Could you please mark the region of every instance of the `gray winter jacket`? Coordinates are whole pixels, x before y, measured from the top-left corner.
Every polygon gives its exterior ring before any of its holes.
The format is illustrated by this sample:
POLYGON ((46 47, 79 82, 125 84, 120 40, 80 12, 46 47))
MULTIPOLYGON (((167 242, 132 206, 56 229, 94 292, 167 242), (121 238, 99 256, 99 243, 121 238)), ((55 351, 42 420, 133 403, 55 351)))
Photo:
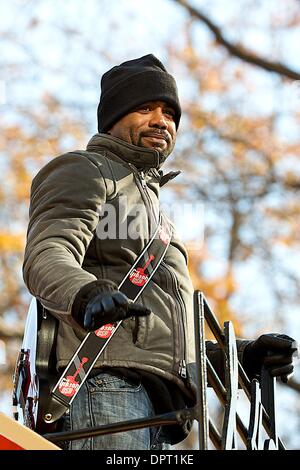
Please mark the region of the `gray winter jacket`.
MULTIPOLYGON (((71 315, 74 300, 80 289, 92 281, 103 290, 110 290, 118 286, 149 239, 158 219, 161 180, 159 155, 156 150, 137 147, 107 134, 96 134, 90 141, 85 151, 74 151, 55 158, 43 167, 32 180, 27 238, 23 267, 23 278, 29 290, 59 321, 57 344, 57 369, 66 366, 86 334, 71 315), (111 210, 117 214, 116 225, 109 223, 110 235, 104 238, 106 210, 111 210), (125 235, 130 224, 138 228, 132 237, 125 235)), ((189 396, 195 397, 195 386, 189 373, 195 362, 193 304, 193 288, 187 268, 187 253, 173 226, 173 236, 163 261, 139 299, 152 313, 147 317, 125 319, 94 367, 122 367, 142 369, 173 381, 189 396)), ((215 367, 220 370, 223 366, 218 346, 207 341, 208 354, 215 367)), ((237 342, 241 353, 244 342, 237 342)))
MULTIPOLYGON (((57 368, 66 365, 86 334, 73 318, 71 314, 74 299, 79 289, 88 283, 99 280, 99 286, 111 288, 111 280, 117 287, 148 240, 158 217, 160 184, 159 155, 156 150, 140 148, 105 134, 98 134, 90 140, 86 151, 75 151, 55 158, 42 168, 32 181, 29 215, 29 221, 23 269, 24 280, 29 290, 60 322, 57 343, 57 368), (117 212, 118 220, 111 238, 103 238, 104 209, 109 207, 117 212), (139 227, 138 234, 135 238, 124 236, 124 227, 120 227, 120 220, 127 221, 139 227)), ((187 253, 174 228, 172 240, 163 261, 139 299, 145 305, 152 310, 150 316, 125 320, 95 366, 125 367, 142 369, 152 372, 175 382, 187 393, 190 386, 186 378, 186 364, 194 363, 194 343, 192 298, 193 290, 187 267, 187 253)))

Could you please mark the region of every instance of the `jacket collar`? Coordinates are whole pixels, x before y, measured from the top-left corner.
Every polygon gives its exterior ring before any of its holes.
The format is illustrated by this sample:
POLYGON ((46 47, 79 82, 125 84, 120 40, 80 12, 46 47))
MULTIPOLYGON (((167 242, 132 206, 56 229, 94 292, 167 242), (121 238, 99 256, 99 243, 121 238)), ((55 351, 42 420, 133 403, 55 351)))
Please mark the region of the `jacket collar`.
POLYGON ((161 165, 160 156, 158 151, 154 149, 139 147, 117 138, 110 135, 101 133, 93 136, 88 143, 87 147, 87 151, 97 151, 105 149, 116 155, 124 161, 133 164, 138 168, 152 168, 159 169, 161 165))

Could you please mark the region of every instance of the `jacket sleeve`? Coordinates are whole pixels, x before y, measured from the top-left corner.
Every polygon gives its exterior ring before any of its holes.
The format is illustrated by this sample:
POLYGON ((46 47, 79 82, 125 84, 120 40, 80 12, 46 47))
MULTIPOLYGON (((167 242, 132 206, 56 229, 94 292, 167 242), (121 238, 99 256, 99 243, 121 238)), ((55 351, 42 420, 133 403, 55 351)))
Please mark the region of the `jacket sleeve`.
POLYGON ((44 306, 52 312, 58 319, 63 320, 73 326, 78 327, 71 315, 73 301, 80 288, 88 283, 96 280, 95 276, 81 268, 89 244, 94 236, 99 218, 99 209, 106 199, 106 193, 105 182, 98 167, 86 157, 80 154, 69 153, 55 158, 40 170, 33 180, 31 187, 29 214, 29 221, 23 266, 23 275, 24 281, 32 295, 38 298, 44 306))

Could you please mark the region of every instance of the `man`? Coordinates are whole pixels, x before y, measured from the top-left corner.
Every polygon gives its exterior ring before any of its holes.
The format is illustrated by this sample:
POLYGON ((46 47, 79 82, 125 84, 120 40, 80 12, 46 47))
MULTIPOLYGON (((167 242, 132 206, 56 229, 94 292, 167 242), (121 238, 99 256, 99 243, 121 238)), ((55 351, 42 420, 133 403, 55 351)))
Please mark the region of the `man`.
MULTIPOLYGON (((159 219, 159 190, 177 173, 163 174, 161 166, 173 149, 181 115, 181 109, 175 81, 158 59, 150 54, 114 67, 103 75, 101 83, 102 90, 98 111, 98 133, 88 143, 87 150, 71 152, 53 159, 32 180, 30 214, 23 270, 25 282, 29 290, 59 321, 56 355, 58 372, 65 367, 88 331, 93 331, 106 324, 123 320, 122 324, 97 362, 89 377, 74 400, 64 421, 64 429, 75 429, 133 419, 143 418, 193 405, 195 401, 195 391, 191 371, 194 360, 193 310, 192 301, 193 288, 188 273, 186 251, 171 223, 172 237, 163 259, 148 285, 134 305, 119 289, 120 284, 151 237, 159 219), (127 230, 124 237, 121 233, 125 225, 127 230)), ((67 446, 71 449, 161 449, 180 441, 189 433, 191 422, 182 425, 153 429, 149 428, 72 442, 67 446)), ((238 341, 239 354, 246 368, 251 366, 252 375, 258 372, 266 359, 277 377, 290 374, 293 368, 289 342, 279 335, 265 335, 256 341, 238 341), (275 353, 275 361, 269 358, 270 351, 275 353)), ((216 367, 222 368, 219 351, 214 344, 208 343, 208 354, 216 367)))

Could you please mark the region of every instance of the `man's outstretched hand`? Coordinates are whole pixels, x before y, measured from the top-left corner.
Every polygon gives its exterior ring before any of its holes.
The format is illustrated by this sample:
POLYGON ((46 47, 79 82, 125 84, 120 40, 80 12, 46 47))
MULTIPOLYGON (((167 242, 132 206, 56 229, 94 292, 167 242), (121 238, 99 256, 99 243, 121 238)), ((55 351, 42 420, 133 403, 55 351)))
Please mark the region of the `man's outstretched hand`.
POLYGON ((293 374, 294 368, 294 357, 298 357, 298 344, 294 339, 284 334, 269 333, 271 334, 262 334, 260 337, 247 345, 244 351, 243 358, 243 366, 250 379, 260 374, 262 366, 265 366, 269 371, 271 376, 276 377, 280 377, 283 382, 287 382, 289 377, 293 374))
POLYGON ((151 313, 149 309, 140 304, 134 303, 130 300, 124 294, 119 291, 111 293, 102 293, 98 294, 89 301, 85 310, 83 325, 87 331, 93 331, 108 323, 114 323, 133 316, 145 316, 151 313))

